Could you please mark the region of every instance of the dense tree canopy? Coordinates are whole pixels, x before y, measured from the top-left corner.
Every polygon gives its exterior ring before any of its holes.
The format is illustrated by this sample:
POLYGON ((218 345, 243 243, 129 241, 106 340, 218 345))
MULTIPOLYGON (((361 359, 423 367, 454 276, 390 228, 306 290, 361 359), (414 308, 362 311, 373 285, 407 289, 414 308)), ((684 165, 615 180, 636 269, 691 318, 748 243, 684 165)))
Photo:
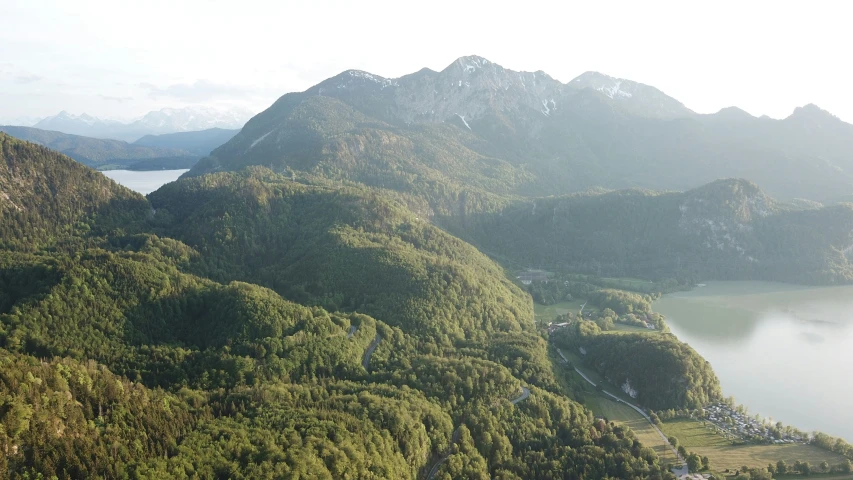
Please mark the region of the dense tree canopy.
MULTIPOLYGON (((31 185, 51 185, 39 166, 66 177, 74 195, 16 192, 15 206, 25 206, 34 226, 0 229, 0 466, 12 478, 398 478, 419 478, 449 452, 448 460, 437 467, 437 478, 661 478, 669 475, 628 429, 594 422, 590 412, 562 395, 546 353, 546 342, 533 331, 531 299, 504 276, 503 269, 468 245, 420 220, 399 203, 369 190, 300 185, 263 169, 183 180, 151 196, 156 214, 144 199, 42 148, 4 140, 8 168, 0 174, 5 189, 17 175, 31 185), (523 385, 533 393, 515 405, 523 385), (68 221, 87 226, 67 230, 68 221)), ((3 222, 21 212, 3 202, 3 222)))
POLYGON ((636 400, 642 406, 656 410, 675 408, 698 408, 722 398, 722 392, 718 380, 709 363, 705 360, 688 345, 680 341, 672 334, 649 335, 645 334, 604 334, 592 321, 580 320, 567 328, 561 329, 553 336, 557 345, 576 351, 583 349, 583 360, 586 365, 597 371, 615 385, 622 386, 627 382, 636 393, 636 400))

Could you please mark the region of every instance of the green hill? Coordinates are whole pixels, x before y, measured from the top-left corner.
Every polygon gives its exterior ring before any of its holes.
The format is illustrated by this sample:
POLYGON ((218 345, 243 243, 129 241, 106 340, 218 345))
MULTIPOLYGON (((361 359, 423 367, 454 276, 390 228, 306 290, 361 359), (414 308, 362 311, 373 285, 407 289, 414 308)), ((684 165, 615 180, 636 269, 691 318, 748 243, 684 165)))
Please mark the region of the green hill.
POLYGON ((261 167, 182 180, 151 195, 149 202, 60 154, 3 136, 3 222, 24 210, 33 222, 5 231, 0 249, 0 468, 12 478, 351 478, 422 478, 446 451, 454 457, 437 468, 440 478, 551 478, 558 476, 669 478, 652 450, 642 448, 626 428, 593 421, 591 413, 562 395, 548 359, 545 341, 533 331, 531 299, 505 277, 501 268, 470 246, 422 220, 396 200, 363 188, 299 184, 261 167), (524 383, 532 395, 513 405, 524 383))
POLYGON ((486 251, 520 265, 543 265, 552 270, 579 271, 605 276, 638 276, 646 278, 741 279, 764 279, 797 283, 844 283, 853 280, 853 269, 845 253, 853 243, 853 206, 846 204, 826 207, 802 209, 774 201, 752 183, 740 180, 723 180, 686 192, 658 192, 633 190, 554 197, 518 202, 500 213, 481 215, 467 232, 477 245, 486 251))
POLYGON ((69 237, 84 237, 94 233, 101 234, 115 228, 122 228, 144 219, 150 208, 143 197, 115 183, 101 174, 65 156, 43 147, 15 139, 0 132, 0 247, 24 250, 35 250, 69 237))
POLYGON ((455 338, 478 338, 495 331, 519 331, 532 323, 531 299, 507 279, 502 269, 471 246, 417 217, 398 203, 368 189, 300 185, 267 169, 256 167, 236 173, 221 173, 182 180, 165 186, 149 196, 164 234, 178 239, 197 249, 202 255, 192 271, 221 281, 240 280, 263 284, 296 301, 321 305, 330 309, 356 310, 382 319, 405 330, 455 338))

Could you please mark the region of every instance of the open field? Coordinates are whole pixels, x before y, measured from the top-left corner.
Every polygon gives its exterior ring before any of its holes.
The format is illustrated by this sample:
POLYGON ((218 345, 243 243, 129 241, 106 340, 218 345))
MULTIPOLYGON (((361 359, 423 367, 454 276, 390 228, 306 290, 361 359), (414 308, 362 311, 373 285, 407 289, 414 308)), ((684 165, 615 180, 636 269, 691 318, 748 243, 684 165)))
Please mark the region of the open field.
POLYGON ((758 445, 720 446, 689 448, 688 449, 711 459, 711 465, 713 469, 719 471, 738 468, 743 465, 754 467, 766 466, 771 463, 775 464, 780 458, 790 465, 798 460, 810 463, 813 468, 820 464, 824 460, 833 465, 841 463, 844 459, 839 455, 823 450, 811 445, 795 444, 786 444, 784 445, 758 445))
POLYGON ((662 438, 651 424, 635 410, 624 404, 596 395, 588 397, 586 404, 597 415, 603 416, 609 421, 628 426, 635 433, 642 444, 653 449, 664 464, 677 462, 676 457, 668 443, 662 438))
MULTIPOLYGON (((628 426, 635 433, 642 444, 654 450, 664 463, 677 463, 677 458, 669 444, 645 418, 635 410, 625 404, 617 402, 599 392, 594 391, 592 386, 575 371, 566 366, 565 370, 569 373, 572 382, 582 386, 583 393, 583 404, 598 416, 602 416, 608 420, 628 426)), ((585 375, 608 391, 621 397, 623 392, 615 387, 607 383, 596 373, 590 370, 581 368, 585 375)), ((564 352, 565 357, 576 366, 580 365, 580 358, 574 354, 568 352, 564 352)))
POLYGON ((731 442, 727 440, 721 435, 715 434, 702 425, 702 422, 688 419, 677 419, 664 422, 661 430, 669 437, 674 436, 678 439, 680 444, 684 445, 689 450, 698 447, 725 446, 731 446, 731 442))
MULTIPOLYGON (((853 474, 847 474, 837 473, 831 474, 813 473, 807 478, 811 479, 824 480, 849 480, 853 479, 853 474)), ((774 479, 782 480, 785 479, 803 479, 802 475, 789 475, 774 475, 774 479)))
MULTIPOLYGON (((605 390, 627 402, 634 403, 635 401, 623 392, 621 388, 608 382, 599 374, 590 368, 584 367, 579 354, 565 350, 562 350, 568 361, 569 361, 585 375, 597 385, 599 385, 605 390)), ((575 372, 573 374, 578 382, 585 383, 591 390, 593 387, 587 383, 588 382, 575 372)))
MULTIPOLYGON (((844 459, 840 455, 826 451, 811 445, 795 444, 773 445, 733 445, 722 436, 711 432, 704 427, 700 421, 684 419, 663 422, 662 431, 668 436, 675 436, 688 451, 693 451, 702 456, 708 456, 711 460, 712 468, 716 471, 739 468, 744 465, 751 467, 765 467, 771 463, 775 464, 779 460, 783 460, 789 464, 793 464, 797 460, 810 462, 813 467, 819 465, 822 461, 826 461, 831 465, 840 464, 844 459)), ((849 476, 837 478, 853 478, 849 476)))
POLYGON ((545 323, 554 321, 555 317, 559 315, 563 315, 569 312, 577 313, 586 301, 585 299, 573 299, 572 301, 562 302, 552 305, 547 306, 534 303, 534 310, 537 323, 545 323))

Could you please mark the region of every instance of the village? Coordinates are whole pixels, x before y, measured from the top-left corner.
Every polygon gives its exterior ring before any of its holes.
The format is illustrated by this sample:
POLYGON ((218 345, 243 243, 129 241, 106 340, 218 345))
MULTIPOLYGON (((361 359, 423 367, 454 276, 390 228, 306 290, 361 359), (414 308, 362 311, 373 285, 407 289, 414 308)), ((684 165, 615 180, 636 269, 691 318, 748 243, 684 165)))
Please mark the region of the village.
POLYGON ((727 439, 747 441, 760 441, 777 444, 808 443, 808 438, 804 437, 797 433, 777 428, 759 421, 755 418, 730 407, 725 404, 719 403, 710 405, 705 408, 705 420, 714 425, 727 439))

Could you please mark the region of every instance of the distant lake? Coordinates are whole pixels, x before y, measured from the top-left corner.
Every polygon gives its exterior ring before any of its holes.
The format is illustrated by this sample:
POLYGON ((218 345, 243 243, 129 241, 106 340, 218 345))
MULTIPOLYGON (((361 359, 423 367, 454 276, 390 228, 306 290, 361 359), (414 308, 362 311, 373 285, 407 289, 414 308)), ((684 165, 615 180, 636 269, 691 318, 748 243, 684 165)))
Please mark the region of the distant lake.
POLYGON ((711 282, 688 292, 666 295, 654 304, 654 309, 665 315, 672 332, 695 349, 711 363, 720 380, 724 395, 735 397, 736 402, 745 405, 750 412, 807 431, 818 430, 853 442, 853 286, 833 287, 805 287, 766 282, 711 282))
POLYGON ((179 170, 134 171, 126 170, 110 170, 100 172, 118 183, 130 189, 145 195, 156 190, 163 185, 176 180, 184 173, 188 171, 186 168, 179 170))

